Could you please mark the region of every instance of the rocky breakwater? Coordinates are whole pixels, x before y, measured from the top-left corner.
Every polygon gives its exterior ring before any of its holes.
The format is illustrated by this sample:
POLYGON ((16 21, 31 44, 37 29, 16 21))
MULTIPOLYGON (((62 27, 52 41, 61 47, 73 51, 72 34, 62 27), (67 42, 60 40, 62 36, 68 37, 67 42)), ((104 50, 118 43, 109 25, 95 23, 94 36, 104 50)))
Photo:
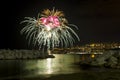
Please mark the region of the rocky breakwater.
POLYGON ((85 61, 80 62, 80 65, 85 65, 94 66, 101 67, 112 68, 116 68, 120 69, 120 50, 108 50, 110 51, 106 51, 102 54, 98 56, 93 59, 90 60, 86 62, 87 61, 83 62, 85 61))
POLYGON ((11 59, 37 59, 50 58, 54 58, 54 56, 52 55, 48 55, 46 51, 46 53, 41 52, 43 51, 35 50, 6 50, 2 49, 4 50, 0 50, 0 60, 11 59))

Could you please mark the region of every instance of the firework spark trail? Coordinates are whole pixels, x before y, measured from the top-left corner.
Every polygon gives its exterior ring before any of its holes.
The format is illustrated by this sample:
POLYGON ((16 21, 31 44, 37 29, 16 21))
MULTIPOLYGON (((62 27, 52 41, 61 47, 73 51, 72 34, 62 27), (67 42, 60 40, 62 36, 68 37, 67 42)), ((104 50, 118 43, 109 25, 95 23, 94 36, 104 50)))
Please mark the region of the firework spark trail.
POLYGON ((25 20, 20 23, 26 23, 25 27, 21 30, 21 34, 25 34, 26 35, 26 39, 28 39, 28 43, 30 44, 31 42, 35 45, 33 46, 38 45, 40 49, 41 47, 46 46, 47 46, 48 49, 53 48, 57 46, 65 47, 72 46, 75 41, 75 39, 71 36, 74 35, 78 40, 79 42, 79 38, 78 36, 72 28, 69 27, 76 27, 74 28, 78 29, 76 25, 72 24, 68 24, 67 20, 64 17, 63 13, 61 11, 55 10, 57 11, 53 10, 51 12, 48 8, 46 11, 44 10, 41 15, 42 16, 40 16, 36 19, 37 18, 25 17, 25 20))

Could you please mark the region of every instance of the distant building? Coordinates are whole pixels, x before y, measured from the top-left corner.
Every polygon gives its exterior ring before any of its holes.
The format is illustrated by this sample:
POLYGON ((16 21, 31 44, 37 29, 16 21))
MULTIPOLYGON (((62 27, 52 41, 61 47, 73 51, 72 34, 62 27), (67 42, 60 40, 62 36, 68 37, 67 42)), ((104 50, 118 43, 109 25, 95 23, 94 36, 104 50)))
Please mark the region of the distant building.
POLYGON ((73 52, 71 51, 76 52, 101 52, 106 50, 113 49, 120 48, 120 43, 90 43, 92 44, 87 44, 83 46, 77 46, 70 48, 55 48, 54 51, 63 52, 61 53, 73 52))

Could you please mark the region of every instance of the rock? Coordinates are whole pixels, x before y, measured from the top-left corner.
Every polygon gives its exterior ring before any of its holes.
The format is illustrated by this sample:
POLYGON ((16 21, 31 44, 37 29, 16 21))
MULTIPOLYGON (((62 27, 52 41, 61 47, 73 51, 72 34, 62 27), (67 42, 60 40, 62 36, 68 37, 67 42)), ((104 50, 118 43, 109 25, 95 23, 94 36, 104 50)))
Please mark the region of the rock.
POLYGON ((1 60, 8 59, 38 59, 42 58, 40 59, 47 58, 52 58, 56 57, 52 55, 48 55, 47 53, 44 53, 38 50, 0 50, 0 58, 1 60))
MULTIPOLYGON (((120 69, 120 51, 115 51, 109 50, 111 51, 107 51, 102 54, 101 55, 97 57, 92 60, 90 61, 92 62, 88 62, 85 64, 88 64, 92 66, 98 66, 102 67, 100 66, 110 68, 115 68, 120 69)), ((83 63, 85 62, 80 62, 83 63)))
POLYGON ((53 55, 48 55, 47 58, 55 58, 55 56, 53 55))

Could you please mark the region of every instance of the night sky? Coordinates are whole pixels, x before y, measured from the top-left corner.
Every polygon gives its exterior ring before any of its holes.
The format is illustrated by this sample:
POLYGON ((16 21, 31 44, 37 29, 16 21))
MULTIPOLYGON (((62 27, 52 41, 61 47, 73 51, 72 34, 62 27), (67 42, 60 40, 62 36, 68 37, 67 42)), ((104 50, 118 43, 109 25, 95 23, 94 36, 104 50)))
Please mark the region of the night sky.
POLYGON ((65 13, 65 17, 68 19, 69 23, 71 23, 77 25, 79 28, 80 29, 76 31, 78 34, 81 40, 78 44, 81 45, 93 42, 119 42, 120 40, 120 0, 14 0, 14 2, 10 0, 1 0, 0 3, 0 18, 1 22, 0 27, 0 49, 30 49, 33 47, 29 46, 28 47, 27 39, 26 41, 25 36, 20 34, 20 30, 24 27, 20 23, 23 19, 24 21, 24 17, 37 17, 37 14, 43 10, 48 8, 51 9, 54 7, 59 10, 61 10, 65 13))

